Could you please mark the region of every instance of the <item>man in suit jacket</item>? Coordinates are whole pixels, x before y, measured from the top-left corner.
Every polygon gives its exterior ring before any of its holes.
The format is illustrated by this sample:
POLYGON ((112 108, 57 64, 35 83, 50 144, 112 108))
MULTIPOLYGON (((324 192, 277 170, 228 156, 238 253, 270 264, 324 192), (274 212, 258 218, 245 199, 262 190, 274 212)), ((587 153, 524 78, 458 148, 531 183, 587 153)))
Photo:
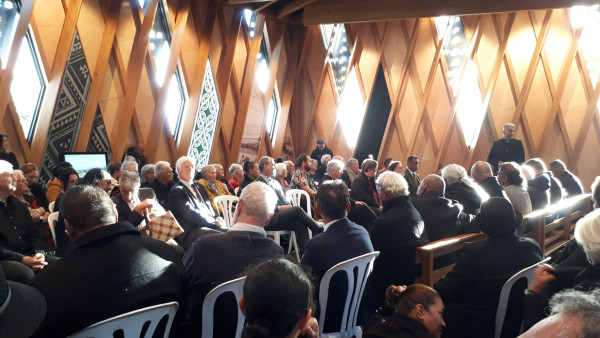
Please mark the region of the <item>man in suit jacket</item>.
MULTIPOLYGON (((348 190, 343 182, 337 181, 328 181, 321 185, 317 193, 317 208, 326 224, 325 231, 307 242, 305 252, 302 258, 302 265, 310 268, 318 283, 325 273, 333 266, 343 261, 374 251, 367 232, 363 227, 348 220, 346 216, 350 206, 348 190)), ((340 328, 341 322, 341 316, 347 288, 346 277, 336 279, 342 275, 337 275, 331 281, 329 291, 329 300, 327 310, 327 319, 325 323, 323 332, 331 332, 340 328)))
POLYGON ((477 161, 471 168, 471 176, 490 197, 501 197, 508 198, 506 194, 500 185, 497 179, 493 174, 490 164, 484 161, 477 161))
POLYGON ((224 224, 223 220, 218 213, 213 207, 206 191, 202 186, 193 180, 195 172, 195 159, 185 156, 178 159, 176 165, 177 174, 179 175, 179 181, 172 188, 169 195, 169 202, 170 210, 181 226, 185 231, 174 239, 186 250, 199 236, 210 233, 213 233, 224 224))
POLYGON ((39 337, 64 337, 95 323, 124 313, 145 307, 172 301, 179 302, 179 314, 183 314, 186 308, 187 290, 188 283, 184 267, 179 256, 173 247, 152 238, 144 237, 127 221, 116 223, 117 215, 108 194, 99 188, 85 185, 78 185, 70 188, 65 194, 63 201, 64 216, 67 233, 72 242, 67 255, 40 271, 30 284, 41 291, 47 301, 47 315, 34 336, 39 337))
POLYGON ((380 209, 380 204, 377 194, 374 181, 374 177, 377 170, 377 162, 373 160, 367 159, 362 162, 362 169, 360 173, 356 175, 351 188, 351 195, 352 199, 366 203, 369 206, 376 209, 380 209))
POLYGON ((566 193, 566 198, 568 198, 583 194, 583 189, 580 180, 574 175, 570 171, 566 170, 565 164, 561 160, 557 159, 549 163, 549 168, 555 178, 559 181, 563 188, 566 193))
POLYGON ((269 186, 275 193, 277 197, 277 203, 274 207, 274 214, 265 228, 266 231, 290 230, 295 232, 300 254, 304 252, 305 245, 309 238, 308 228, 316 234, 322 231, 316 222, 299 206, 292 206, 290 202, 287 198, 279 182, 272 178, 274 169, 274 161, 272 157, 265 156, 260 159, 258 163, 260 175, 254 182, 261 182, 269 186))
POLYGON ((463 233, 469 233, 478 231, 472 223, 472 216, 463 212, 463 206, 455 201, 445 198, 445 182, 440 176, 432 174, 426 177, 419 187, 419 195, 411 197, 411 201, 422 217, 424 221, 427 234, 430 241, 435 241, 457 235, 463 233))
POLYGON ((404 171, 404 177, 408 184, 408 188, 411 196, 417 195, 418 188, 421 181, 419 176, 416 172, 419 166, 419 160, 416 155, 412 155, 407 158, 407 165, 404 171))
POLYGON ((516 162, 521 165, 525 160, 525 154, 523 145, 521 140, 515 139, 516 130, 516 126, 511 123, 504 124, 503 133, 503 138, 494 141, 490 150, 487 160, 494 168, 494 173, 498 172, 499 166, 502 162, 516 162))
POLYGON ((495 313, 501 289, 505 282, 515 273, 542 260, 541 250, 537 242, 528 238, 521 238, 515 235, 516 228, 521 222, 523 216, 515 212, 509 201, 503 198, 493 197, 482 204, 478 225, 481 230, 489 236, 488 240, 474 242, 465 244, 460 258, 452 270, 435 285, 446 307, 444 314, 444 318, 447 324, 444 334, 450 337, 492 337, 494 330, 495 313))
MULTIPOLYGON (((185 323, 187 336, 200 336, 201 330, 202 307, 205 296, 215 287, 230 280, 243 276, 248 268, 266 260, 283 256, 283 249, 267 236, 264 228, 272 216, 276 201, 275 193, 262 183, 253 182, 244 189, 238 202, 233 220, 234 224, 225 234, 213 234, 200 237, 190 246, 182 259, 190 279, 190 290, 188 311, 185 323)), ((235 315, 237 310, 232 314, 221 306, 218 301, 215 311, 215 318, 219 318, 214 336, 230 336, 235 335, 235 315), (228 335, 224 332, 220 324, 227 330, 228 326, 234 330, 228 335)))

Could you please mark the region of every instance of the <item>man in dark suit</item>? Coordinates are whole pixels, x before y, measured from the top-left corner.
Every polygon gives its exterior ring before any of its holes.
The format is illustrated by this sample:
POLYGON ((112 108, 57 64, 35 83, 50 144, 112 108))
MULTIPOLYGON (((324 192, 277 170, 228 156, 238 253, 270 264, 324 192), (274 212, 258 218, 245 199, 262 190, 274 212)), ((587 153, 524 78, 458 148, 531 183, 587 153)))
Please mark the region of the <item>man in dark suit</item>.
POLYGON ((494 173, 498 172, 499 166, 502 162, 516 162, 521 165, 525 160, 525 154, 523 145, 521 140, 515 139, 516 130, 516 126, 511 123, 504 124, 503 133, 503 138, 494 141, 490 150, 487 160, 488 163, 494 167, 494 173))
POLYGON ((290 230, 295 232, 300 254, 304 252, 305 243, 309 240, 309 229, 315 234, 321 231, 317 223, 299 206, 292 206, 282 189, 280 184, 276 180, 272 179, 274 168, 274 161, 272 157, 265 156, 260 159, 258 165, 261 174, 254 182, 261 182, 269 186, 275 193, 277 197, 277 203, 274 207, 274 214, 265 228, 267 231, 290 230))
POLYGON ((147 187, 152 188, 155 193, 157 202, 166 210, 169 210, 169 194, 171 189, 174 185, 173 178, 173 171, 169 162, 164 161, 160 161, 155 164, 155 180, 151 182, 147 187))
POLYGON ((472 223, 472 216, 463 212, 463 206, 455 201, 450 200, 444 197, 445 187, 445 182, 440 176, 432 174, 426 177, 419 186, 418 195, 411 197, 412 203, 424 220, 426 232, 430 241, 435 241, 464 233, 469 233, 478 231, 472 223))
POLYGON ((116 223, 117 215, 109 196, 101 188, 85 185, 78 185, 70 188, 64 195, 63 204, 66 231, 72 242, 68 254, 39 272, 30 284, 41 291, 47 302, 47 312, 46 317, 34 336, 39 337, 64 337, 95 323, 121 314, 149 306, 174 301, 179 303, 179 314, 183 314, 186 308, 187 290, 188 283, 182 262, 174 248, 160 241, 143 236, 127 221, 116 223))
POLYGON ((195 159, 185 156, 177 160, 176 167, 179 180, 172 188, 169 195, 169 202, 170 210, 185 232, 175 238, 179 245, 186 249, 200 236, 214 232, 224 224, 223 220, 218 213, 213 207, 205 188, 193 180, 195 172, 195 159))
POLYGON ((493 197, 482 204, 478 225, 481 230, 489 236, 488 240, 474 242, 465 244, 460 258, 452 270, 435 285, 445 305, 444 318, 447 324, 444 334, 450 337, 492 337, 494 332, 495 313, 501 288, 512 275, 524 268, 541 261, 542 257, 540 247, 534 240, 527 238, 521 238, 515 235, 516 228, 521 222, 522 216, 515 212, 509 201, 503 198, 493 197))
POLYGON ((409 197, 408 184, 402 175, 392 171, 387 171, 380 174, 376 182, 378 193, 383 204, 382 214, 378 216, 369 232, 371 241, 375 250, 381 252, 375 261, 374 269, 368 281, 361 306, 361 315, 362 319, 369 318, 385 300, 385 290, 390 285, 411 285, 418 273, 415 261, 415 253, 416 247, 427 243, 424 223, 422 218, 411 202, 409 197))
POLYGON ((484 161, 477 161, 471 168, 471 176, 490 197, 501 197, 508 198, 499 183, 497 179, 493 174, 490 164, 484 161))
POLYGON ((557 159, 549 163, 549 168, 553 175, 561 184, 563 188, 566 193, 566 198, 568 198, 583 194, 583 189, 580 181, 577 177, 567 170, 565 164, 561 160, 557 159))
MULTIPOLYGON (((302 265, 310 267, 317 281, 315 285, 319 285, 320 280, 329 269, 340 262, 374 251, 367 232, 363 227, 348 220, 346 216, 350 206, 348 190, 342 181, 330 181, 322 184, 317 193, 317 208, 326 224, 325 231, 307 242, 305 252, 302 258, 302 265)), ((336 275, 331 281, 329 291, 329 299, 327 309, 327 318, 329 318, 325 323, 323 332, 329 332, 340 329, 341 316, 347 288, 346 277, 338 278, 342 275, 336 275)))
POLYGON ((315 182, 320 182, 323 178, 326 172, 327 165, 332 158, 332 156, 328 154, 326 154, 321 157, 320 164, 317 169, 313 176, 315 182))
POLYGON ((407 158, 407 165, 404 171, 404 177, 408 184, 408 188, 411 196, 417 195, 418 187, 421 181, 419 176, 416 171, 418 170, 419 164, 419 160, 416 155, 412 155, 407 158))
MULTIPOLYGON (((200 237, 192 244, 183 257, 183 261, 190 279, 190 290, 188 311, 184 325, 189 336, 200 336, 201 331, 202 307, 205 296, 215 287, 230 280, 243 276, 248 268, 266 260, 283 256, 283 249, 271 239, 267 237, 264 228, 271 218, 275 209, 276 199, 275 193, 262 183, 253 182, 244 189, 238 202, 233 220, 234 225, 225 234, 213 234, 200 237)), ((235 326, 230 319, 235 323, 235 313, 231 314, 226 309, 225 303, 222 307, 219 300, 216 305, 215 314, 217 330, 215 336, 235 336, 235 326), (230 335, 226 335, 227 326, 234 330, 230 335)))
POLYGON ((374 181, 374 177, 377 170, 377 162, 373 160, 367 159, 363 161, 361 168, 362 168, 360 173, 356 175, 351 188, 351 196, 354 200, 363 202, 372 208, 379 209, 380 205, 377 194, 374 181))

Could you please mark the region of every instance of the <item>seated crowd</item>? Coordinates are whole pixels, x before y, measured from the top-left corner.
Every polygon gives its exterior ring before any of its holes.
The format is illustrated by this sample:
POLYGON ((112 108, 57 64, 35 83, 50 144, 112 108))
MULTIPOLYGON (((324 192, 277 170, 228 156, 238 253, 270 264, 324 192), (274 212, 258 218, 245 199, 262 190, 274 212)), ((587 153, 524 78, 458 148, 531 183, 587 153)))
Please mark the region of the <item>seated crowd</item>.
MULTIPOLYGON (((348 281, 340 275, 333 275, 326 310, 319 307, 319 284, 326 272, 338 263, 369 253, 379 252, 361 298, 358 320, 366 337, 494 337, 495 314, 502 285, 515 273, 544 259, 538 242, 515 234, 523 216, 584 192, 580 182, 559 159, 549 163, 549 172, 541 159, 533 158, 521 164, 505 162, 498 165, 497 176, 489 162, 478 161, 468 170, 457 164, 446 165, 437 175, 419 176, 419 157, 408 156, 405 169, 402 162, 388 158, 380 170, 374 159, 344 161, 319 140, 312 154, 302 153, 295 162, 267 157, 229 166, 230 181, 219 163, 197 168, 195 158, 180 157, 173 168, 169 162, 146 163, 142 143, 130 148, 122 163, 112 162, 104 169, 91 169, 81 179, 69 163, 57 163, 45 188, 38 180, 39 171, 33 163, 14 171, 11 163, 0 159, 0 336, 65 337, 105 319, 148 306, 177 300, 179 306, 170 336, 200 336, 202 331, 202 308, 206 295, 218 285, 246 275, 240 308, 247 319, 243 337, 318 337, 320 332, 340 331, 348 281), (419 274, 414 255, 417 247, 457 235, 481 232, 487 235, 487 239, 466 244, 460 254, 442 255, 442 261, 455 266, 432 287, 414 283, 419 274), (177 221, 183 232, 162 242, 154 238, 153 218, 165 216, 177 221), (267 236, 274 231, 293 231, 301 261, 298 265, 283 256, 288 243, 277 243, 267 236), (216 202, 217 196, 237 196, 231 224, 226 224, 224 211, 216 202), (294 207, 285 192, 299 188, 310 196, 294 207), (26 314, 15 303, 36 307, 26 314), (316 319, 323 310, 326 316, 320 329, 316 319)), ((600 314, 600 211, 594 211, 577 222, 574 241, 570 241, 551 264, 539 265, 516 318, 523 318, 527 336, 564 333, 567 337, 599 335, 596 322, 600 314), (549 300, 551 310, 549 318, 544 310, 549 300)), ((237 309, 221 299, 214 309, 214 336, 234 337, 237 309)), ((592 187, 594 202, 600 202, 599 178, 592 187)))

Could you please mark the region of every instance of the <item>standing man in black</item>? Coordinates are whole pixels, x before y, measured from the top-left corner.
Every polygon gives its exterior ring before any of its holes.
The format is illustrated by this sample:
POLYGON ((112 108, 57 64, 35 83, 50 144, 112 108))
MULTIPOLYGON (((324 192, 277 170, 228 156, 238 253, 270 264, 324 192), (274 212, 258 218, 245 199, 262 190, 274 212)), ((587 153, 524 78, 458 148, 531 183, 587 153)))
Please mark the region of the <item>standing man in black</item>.
POLYGON ((525 160, 525 154, 523 145, 521 140, 515 139, 516 130, 516 126, 511 123, 504 124, 503 133, 503 138, 494 141, 487 159, 487 162, 494 167, 494 173, 498 172, 499 165, 503 162, 509 162, 513 161, 522 164, 525 160))
POLYGON ((319 139, 318 141, 317 139, 317 147, 313 150, 311 154, 311 158, 317 160, 318 164, 318 167, 321 166, 321 157, 326 154, 329 154, 333 158, 333 154, 332 150, 327 147, 326 148, 325 142, 323 139, 319 139))

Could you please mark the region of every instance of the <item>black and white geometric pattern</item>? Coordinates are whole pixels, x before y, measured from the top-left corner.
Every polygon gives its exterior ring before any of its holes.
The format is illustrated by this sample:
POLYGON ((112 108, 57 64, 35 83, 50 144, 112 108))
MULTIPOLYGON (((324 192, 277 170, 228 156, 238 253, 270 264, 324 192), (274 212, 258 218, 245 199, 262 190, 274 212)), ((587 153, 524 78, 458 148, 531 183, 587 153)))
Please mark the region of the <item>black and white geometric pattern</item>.
POLYGON ((74 151, 79 133, 91 84, 91 78, 77 30, 75 30, 64 75, 52 119, 45 149, 40 168, 40 179, 44 182, 48 181, 52 176, 49 168, 60 160, 60 154, 65 152, 74 151))
POLYGON ((109 159, 112 157, 112 154, 108 137, 101 113, 100 107, 98 105, 96 112, 94 120, 92 129, 88 143, 86 152, 106 152, 109 159))

